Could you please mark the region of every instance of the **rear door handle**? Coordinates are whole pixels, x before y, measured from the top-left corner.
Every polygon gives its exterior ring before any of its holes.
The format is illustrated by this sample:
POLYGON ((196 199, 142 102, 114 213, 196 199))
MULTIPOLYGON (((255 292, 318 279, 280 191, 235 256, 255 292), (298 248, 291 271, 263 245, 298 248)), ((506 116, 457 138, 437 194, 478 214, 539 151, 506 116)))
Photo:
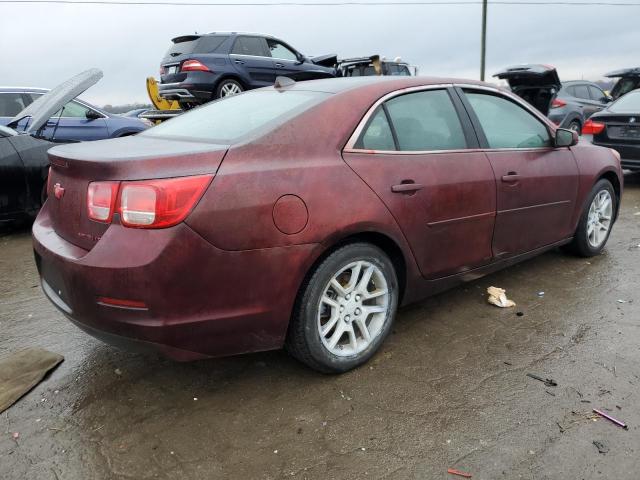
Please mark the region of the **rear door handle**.
POLYGON ((522 177, 515 172, 510 172, 506 175, 502 175, 502 181, 508 183, 513 183, 518 182, 521 178, 522 177))
POLYGON ((409 193, 417 191, 423 188, 424 185, 411 182, 412 183, 402 183, 398 185, 393 185, 390 190, 394 193, 409 193))

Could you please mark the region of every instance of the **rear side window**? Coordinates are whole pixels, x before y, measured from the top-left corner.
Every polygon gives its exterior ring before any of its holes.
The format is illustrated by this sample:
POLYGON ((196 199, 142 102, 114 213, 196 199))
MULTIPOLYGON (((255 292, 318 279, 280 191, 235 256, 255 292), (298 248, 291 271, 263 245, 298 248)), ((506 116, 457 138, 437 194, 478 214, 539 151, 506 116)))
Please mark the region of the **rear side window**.
POLYGON ((18 93, 0 93, 0 116, 5 117, 14 117, 19 113, 27 106, 23 99, 22 94, 18 93))
POLYGON ((199 39, 193 53, 198 53, 202 54, 213 53, 217 51, 224 41, 228 39, 228 36, 204 36, 199 39))
POLYGON ((591 100, 588 89, 586 85, 577 85, 575 86, 574 87, 575 97, 582 99, 591 100))
POLYGON ((143 136, 172 138, 211 142, 221 144, 233 144, 248 137, 263 134, 273 130, 286 121, 319 103, 331 94, 321 92, 299 91, 279 91, 275 90, 259 90, 236 95, 206 104, 145 131, 143 136))
POLYGON ((398 150, 405 151, 423 151, 463 149, 467 147, 463 129, 454 106, 446 90, 431 90, 406 94, 392 99, 386 102, 386 106, 397 137, 398 150))
POLYGON ((257 37, 238 37, 234 45, 232 52, 234 54, 253 56, 267 56, 267 52, 265 50, 264 39, 257 37))
POLYGON ((373 150, 391 151, 396 150, 395 144, 392 132, 383 108, 378 108, 356 144, 354 148, 373 150))
POLYGON ((547 147, 551 145, 550 135, 545 125, 532 114, 517 104, 503 97, 489 94, 466 91, 466 96, 473 109, 484 132, 490 148, 536 148, 547 147))

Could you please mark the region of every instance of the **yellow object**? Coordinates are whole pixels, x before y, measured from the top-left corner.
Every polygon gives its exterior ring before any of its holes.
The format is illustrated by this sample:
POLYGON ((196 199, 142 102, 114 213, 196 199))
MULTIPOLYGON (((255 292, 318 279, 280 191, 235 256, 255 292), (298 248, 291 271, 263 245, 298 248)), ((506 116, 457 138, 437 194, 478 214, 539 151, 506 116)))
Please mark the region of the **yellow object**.
POLYGON ((173 100, 167 100, 163 98, 159 95, 159 92, 157 80, 153 77, 147 77, 146 81, 147 91, 150 99, 157 110, 179 110, 180 107, 177 101, 173 100))

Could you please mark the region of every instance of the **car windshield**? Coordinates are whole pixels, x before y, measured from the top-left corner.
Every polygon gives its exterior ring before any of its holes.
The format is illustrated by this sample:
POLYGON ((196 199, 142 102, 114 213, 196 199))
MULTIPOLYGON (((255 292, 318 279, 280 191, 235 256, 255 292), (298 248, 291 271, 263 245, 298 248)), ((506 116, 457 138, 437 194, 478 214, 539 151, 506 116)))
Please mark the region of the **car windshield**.
POLYGON ((609 107, 609 110, 614 113, 631 113, 640 115, 640 91, 633 91, 620 98, 609 107))
POLYGON ((317 104, 331 94, 321 92, 303 91, 281 91, 273 89, 249 92, 225 98, 215 101, 176 117, 146 131, 143 136, 180 138, 224 144, 233 144, 245 138, 272 130, 277 126, 317 104))

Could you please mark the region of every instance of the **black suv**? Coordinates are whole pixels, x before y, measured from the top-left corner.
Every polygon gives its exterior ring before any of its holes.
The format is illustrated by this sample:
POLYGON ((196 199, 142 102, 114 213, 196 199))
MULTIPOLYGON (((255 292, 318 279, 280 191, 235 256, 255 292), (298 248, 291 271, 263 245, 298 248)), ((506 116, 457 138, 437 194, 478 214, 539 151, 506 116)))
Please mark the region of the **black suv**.
POLYGON ((249 89, 273 85, 277 76, 285 76, 297 81, 335 77, 337 56, 333 54, 320 57, 308 58, 281 40, 267 35, 238 33, 214 33, 199 35, 188 35, 175 38, 161 63, 160 72, 159 95, 166 99, 178 101, 184 110, 217 98, 236 94, 249 89))

